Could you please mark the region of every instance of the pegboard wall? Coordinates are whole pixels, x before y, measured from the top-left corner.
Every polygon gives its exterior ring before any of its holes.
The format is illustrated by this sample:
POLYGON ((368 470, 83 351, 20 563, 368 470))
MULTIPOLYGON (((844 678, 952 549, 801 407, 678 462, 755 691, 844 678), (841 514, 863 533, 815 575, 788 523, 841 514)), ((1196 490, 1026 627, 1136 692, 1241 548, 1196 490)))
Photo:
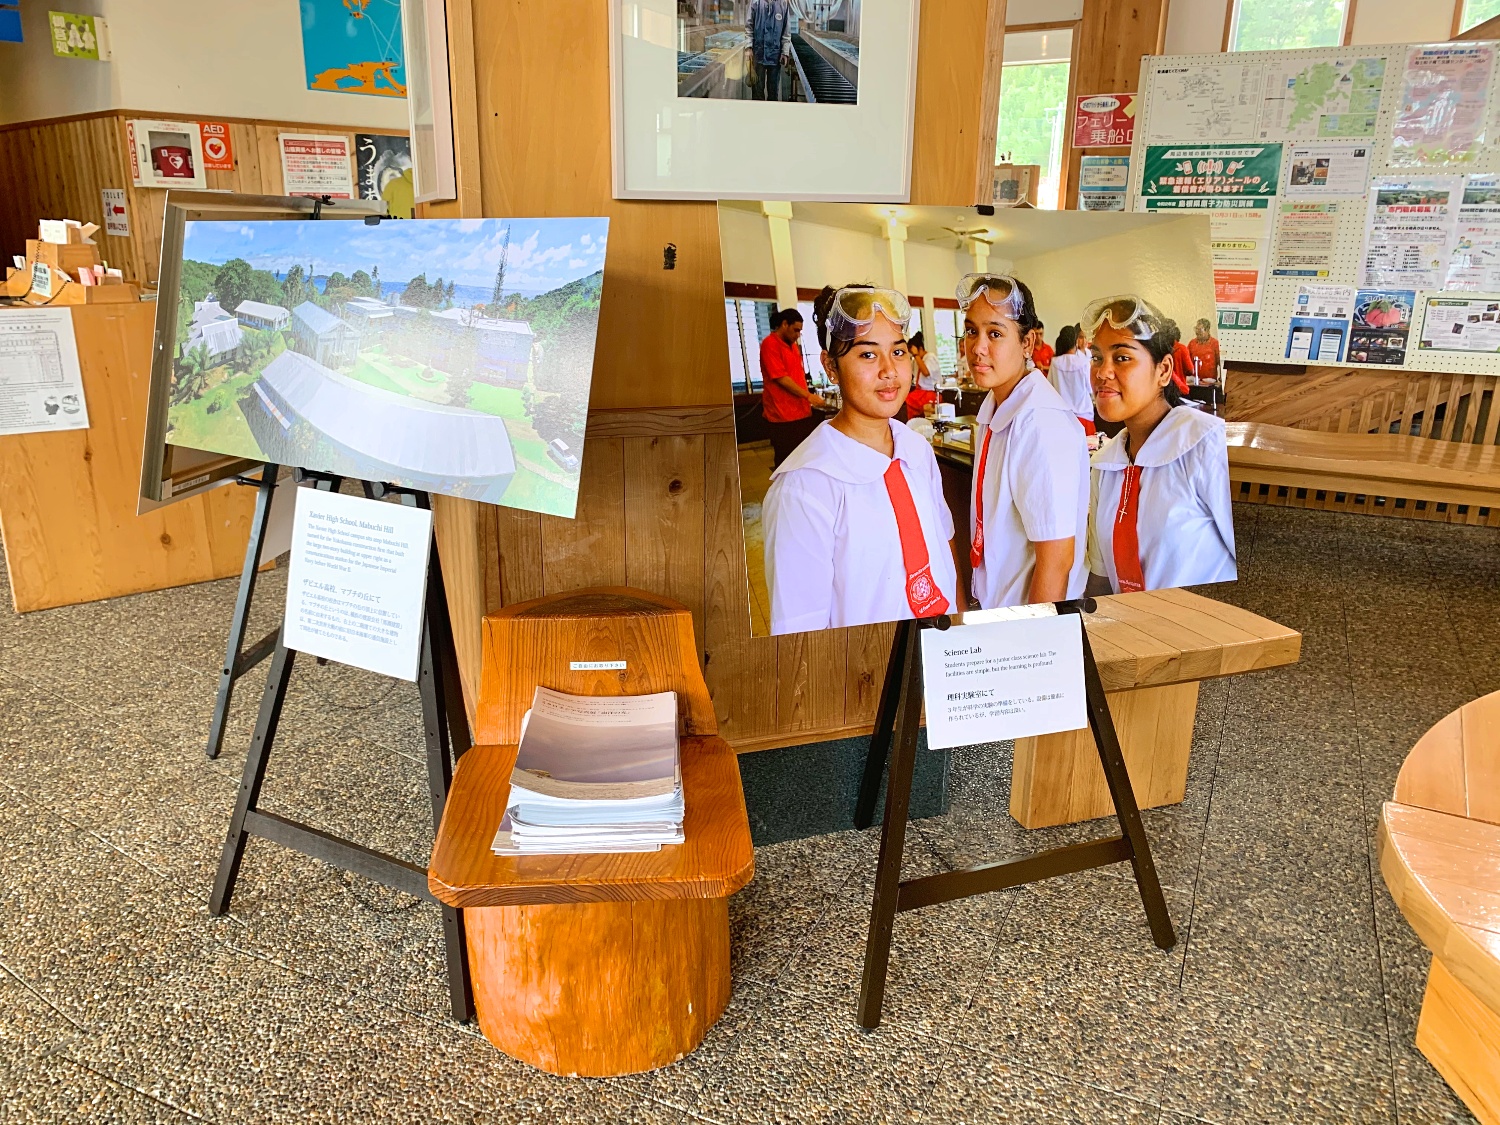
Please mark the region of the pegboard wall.
MULTIPOLYGON (((1500 352, 1454 351, 1420 348, 1428 297, 1492 300, 1500 310, 1500 288, 1478 292, 1363 283, 1367 242, 1372 220, 1370 181, 1394 176, 1413 181, 1458 176, 1460 200, 1464 176, 1500 174, 1500 42, 1468 41, 1448 44, 1410 44, 1186 56, 1149 56, 1142 61, 1139 106, 1131 156, 1128 207, 1147 211, 1143 187, 1150 148, 1239 145, 1253 148, 1280 144, 1280 162, 1263 245, 1259 248, 1261 276, 1255 328, 1216 327, 1225 359, 1264 363, 1298 363, 1442 372, 1500 374, 1500 352), (1408 59, 1413 51, 1477 48, 1489 51, 1489 77, 1483 113, 1483 140, 1471 159, 1457 163, 1392 164, 1395 129, 1406 92, 1408 59), (1342 359, 1287 358, 1295 303, 1302 285, 1341 285, 1363 290, 1416 289, 1405 350, 1401 363, 1360 363, 1346 331, 1342 359), (1320 114, 1290 127, 1285 84, 1319 63, 1331 64, 1336 80, 1354 72, 1368 77, 1373 59, 1384 67, 1378 107, 1371 132, 1350 112, 1328 125, 1320 114), (1369 144, 1369 170, 1357 192, 1289 198, 1286 192, 1295 145, 1369 144), (1274 276, 1271 270, 1283 239, 1287 204, 1334 205, 1332 245, 1325 276, 1274 276)), ((1496 205, 1494 227, 1500 252, 1500 205, 1496 205)), ((1230 262, 1216 249, 1216 269, 1230 262)), ((1335 97, 1328 99, 1333 109, 1343 108, 1335 97)))

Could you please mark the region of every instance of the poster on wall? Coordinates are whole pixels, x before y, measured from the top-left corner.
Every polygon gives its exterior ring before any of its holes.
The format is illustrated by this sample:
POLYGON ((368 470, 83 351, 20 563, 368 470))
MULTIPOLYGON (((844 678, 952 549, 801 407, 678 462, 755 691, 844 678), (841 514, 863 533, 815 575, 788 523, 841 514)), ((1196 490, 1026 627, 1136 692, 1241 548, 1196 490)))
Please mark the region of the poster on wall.
POLYGON ((1442 289, 1447 272, 1464 180, 1456 175, 1418 178, 1377 177, 1371 183, 1361 281, 1365 287, 1391 287, 1401 289, 1442 289))
POLYGON ((12 308, 0 310, 0 435, 84 429, 89 425, 71 308, 12 308))
POLYGON ((1466 291, 1500 291, 1500 176, 1489 174, 1471 174, 1466 178, 1446 281, 1444 289, 1466 291))
POLYGON ((19 0, 0 0, 0 42, 11 42, 18 43, 23 42, 23 31, 20 17, 19 0))
POLYGON ((1151 142, 1196 140, 1209 141, 1223 137, 1253 137, 1259 115, 1263 74, 1260 66, 1247 62, 1190 62, 1168 59, 1154 69, 1149 119, 1146 125, 1146 139, 1151 142))
POLYGON ((103 229, 106 235, 121 237, 128 237, 130 233, 125 189, 103 188, 101 192, 102 204, 104 218, 103 229))
POLYGON ((1426 299, 1422 327, 1418 343, 1419 349, 1467 352, 1500 353, 1500 295, 1463 298, 1444 298, 1430 297, 1426 299))
POLYGON ((282 133, 278 135, 283 177, 283 194, 297 196, 328 196, 332 198, 353 198, 352 162, 348 137, 337 135, 302 134, 282 133))
POLYGON ((395 97, 406 97, 401 0, 300 0, 303 59, 308 90, 395 97))
POLYGON ((1493 43, 1451 43, 1411 48, 1406 57, 1402 93, 1393 128, 1389 164, 1400 166, 1427 166, 1471 163, 1479 154, 1485 140, 1488 94, 1494 63, 1493 43))
POLYGON ((1284 202, 1280 206, 1280 214, 1271 266, 1271 276, 1325 278, 1332 275, 1340 210, 1339 202, 1301 203, 1284 202))
POLYGON ((1363 196, 1366 192, 1370 174, 1371 144, 1321 143, 1291 145, 1283 196, 1290 199, 1330 196, 1363 196))
POLYGON ((1138 506, 1119 508, 1130 459, 1122 437, 1106 439, 1095 428, 1161 413, 1165 391, 1125 399, 1114 379, 1168 371, 1174 326, 1212 325, 1214 297, 1206 215, 1007 211, 991 215, 950 207, 903 207, 904 243, 892 242, 886 218, 865 204, 793 202, 784 216, 768 216, 758 202, 726 202, 718 205, 735 424, 751 634, 769 636, 1040 602, 1083 590, 1091 572, 1116 592, 1234 579, 1236 571, 1224 423, 1189 402, 1172 406, 1132 463, 1142 466, 1138 506), (1077 323, 1108 358, 1095 395, 1091 358, 1080 346, 1053 357, 1049 375, 1030 365, 1031 329, 1077 323), (891 289, 896 244, 918 291, 891 289), (1054 538, 1072 540, 1067 558, 1034 545, 1054 538), (1005 247, 1006 261, 989 270, 991 244, 1005 247), (779 285, 794 304, 763 299, 779 285), (933 359, 956 354, 955 371, 933 359))
POLYGON ((235 167, 230 128, 226 122, 199 122, 198 126, 203 156, 204 168, 211 171, 233 171, 235 167))
POLYGON ((1348 355, 1351 362, 1388 365, 1402 365, 1405 360, 1416 296, 1413 290, 1361 290, 1355 296, 1353 321, 1348 355))
POLYGON ((1301 140, 1354 137, 1372 137, 1377 126, 1387 61, 1380 57, 1353 59, 1303 59, 1268 64, 1257 135, 1261 140, 1301 140))
POLYGON ((1114 156, 1083 155, 1080 159, 1078 210, 1087 211, 1125 211, 1129 172, 1129 156, 1114 156))
POLYGON ((1294 362, 1339 363, 1344 360, 1356 290, 1351 286, 1318 284, 1299 286, 1289 329, 1285 357, 1294 362))
POLYGON ((1133 143, 1137 100, 1136 93, 1121 93, 1080 96, 1075 97, 1073 127, 1073 147, 1080 149, 1094 147, 1127 146, 1133 143))
POLYGON ((485 219, 393 222, 186 220, 172 320, 158 323, 160 338, 175 340, 170 371, 164 373, 165 440, 168 445, 324 471, 566 517, 575 514, 608 229, 606 218, 485 219))
POLYGON ((53 55, 57 57, 107 61, 111 58, 106 21, 99 16, 53 11, 48 11, 48 21, 53 55))
POLYGON ((390 215, 395 218, 410 219, 414 214, 413 165, 410 140, 403 135, 355 134, 359 198, 385 201, 390 215))

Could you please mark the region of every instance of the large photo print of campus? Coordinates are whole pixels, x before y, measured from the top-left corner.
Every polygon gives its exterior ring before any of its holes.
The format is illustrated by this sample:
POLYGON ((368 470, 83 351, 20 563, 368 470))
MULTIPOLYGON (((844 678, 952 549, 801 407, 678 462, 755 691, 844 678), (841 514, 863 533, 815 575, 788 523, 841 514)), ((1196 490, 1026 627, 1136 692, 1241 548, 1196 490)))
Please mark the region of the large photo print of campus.
POLYGON ((570 517, 575 514, 609 222, 605 218, 386 221, 189 221, 185 231, 168 420, 168 443, 570 517))

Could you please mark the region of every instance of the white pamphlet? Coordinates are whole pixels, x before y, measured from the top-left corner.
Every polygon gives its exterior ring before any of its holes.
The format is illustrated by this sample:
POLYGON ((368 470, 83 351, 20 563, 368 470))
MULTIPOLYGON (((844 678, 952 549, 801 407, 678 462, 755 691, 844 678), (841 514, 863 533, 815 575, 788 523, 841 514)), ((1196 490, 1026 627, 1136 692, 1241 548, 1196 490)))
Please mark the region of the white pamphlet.
POLYGON ((927 629, 921 631, 928 746, 938 749, 1079 729, 1087 725, 1081 616, 1072 613, 1048 616, 1031 615, 941 630, 927 629))
POLYGON ((89 424, 71 312, 70 308, 37 308, 18 307, 0 310, 0 434, 16 434, 88 428, 89 424))
POLYGON ((302 487, 297 491, 283 637, 285 647, 409 681, 417 679, 432 518, 429 510, 302 487))

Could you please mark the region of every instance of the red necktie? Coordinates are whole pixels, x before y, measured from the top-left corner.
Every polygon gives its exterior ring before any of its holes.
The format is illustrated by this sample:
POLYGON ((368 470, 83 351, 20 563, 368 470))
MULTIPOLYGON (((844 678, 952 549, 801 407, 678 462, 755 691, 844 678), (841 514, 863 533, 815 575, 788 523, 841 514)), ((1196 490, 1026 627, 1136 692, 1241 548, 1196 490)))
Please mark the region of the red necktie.
POLYGON ((988 451, 993 431, 986 425, 975 477, 974 501, 975 525, 974 532, 971 540, 970 557, 971 566, 977 568, 982 564, 984 555, 983 502, 982 494, 988 451))
POLYGON ((893 458, 883 478, 895 514, 906 576, 905 593, 913 615, 918 618, 942 615, 949 611, 949 604, 932 577, 928 551, 916 508, 899 460, 893 458))
POLYGON ((1120 498, 1113 528, 1113 552, 1120 593, 1143 591, 1145 586, 1139 551, 1137 520, 1139 509, 1141 468, 1137 465, 1128 465, 1124 471, 1120 498))

